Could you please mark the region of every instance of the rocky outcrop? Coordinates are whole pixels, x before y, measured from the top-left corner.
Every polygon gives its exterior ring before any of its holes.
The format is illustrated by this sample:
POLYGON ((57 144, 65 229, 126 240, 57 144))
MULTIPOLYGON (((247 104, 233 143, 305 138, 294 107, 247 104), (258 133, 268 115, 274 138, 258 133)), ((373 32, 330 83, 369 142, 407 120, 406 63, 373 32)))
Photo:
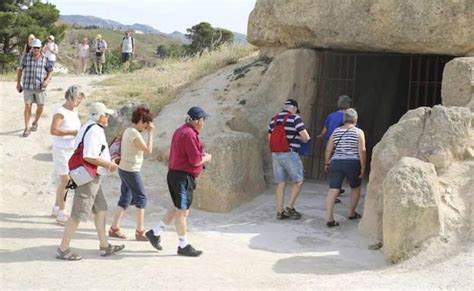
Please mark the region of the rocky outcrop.
POLYGON ((404 157, 388 172, 387 177, 383 183, 384 206, 383 217, 383 230, 384 252, 385 259, 392 263, 396 263, 414 254, 424 241, 432 237, 439 235, 440 225, 438 214, 438 206, 440 202, 439 183, 437 175, 433 165, 414 158, 404 157))
POLYGON ((388 0, 329 1, 325 0, 295 0, 291 1, 257 0, 256 6, 249 16, 248 29, 248 39, 250 43, 260 47, 282 47, 293 48, 298 47, 339 49, 361 51, 378 51, 423 54, 443 54, 463 56, 474 53, 474 3, 470 0, 461 0, 457 1, 445 0, 434 1, 430 0, 404 1, 388 0))
POLYGON ((474 57, 467 57, 463 58, 456 58, 447 63, 444 68, 442 82, 442 101, 444 106, 461 106, 470 108, 471 111, 474 112, 474 57))
MULTIPOLYGON (((398 210, 390 208, 399 206, 386 195, 396 195, 395 191, 401 191, 407 196, 409 191, 402 191, 404 183, 395 179, 391 174, 401 172, 392 168, 404 157, 412 157, 424 162, 432 164, 435 169, 439 185, 440 201, 437 205, 438 216, 440 221, 440 233, 445 239, 460 240, 467 238, 472 240, 472 231, 471 227, 473 218, 471 213, 474 178, 474 117, 468 108, 436 106, 432 108, 420 108, 407 112, 398 123, 389 128, 379 143, 375 146, 372 157, 371 170, 364 210, 364 215, 359 227, 363 235, 372 242, 383 242, 387 244, 386 237, 398 237, 400 229, 392 226, 386 227, 385 219, 398 210)), ((419 183, 411 183, 413 195, 430 188, 419 183)), ((400 225, 406 223, 403 218, 398 217, 400 225)), ((421 175, 429 181, 434 179, 427 175, 421 175)), ((424 233, 415 234, 417 239, 423 237, 424 233)), ((411 246, 419 244, 419 240, 413 240, 411 246)), ((413 179, 420 180, 416 177, 407 177, 407 180, 413 179)))

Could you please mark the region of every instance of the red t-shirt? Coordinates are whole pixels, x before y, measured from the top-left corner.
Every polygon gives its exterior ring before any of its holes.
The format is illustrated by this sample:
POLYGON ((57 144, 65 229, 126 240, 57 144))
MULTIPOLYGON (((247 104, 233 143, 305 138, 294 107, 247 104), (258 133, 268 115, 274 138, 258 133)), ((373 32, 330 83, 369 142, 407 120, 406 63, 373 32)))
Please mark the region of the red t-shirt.
POLYGON ((203 154, 203 149, 201 141, 199 137, 199 133, 192 125, 184 124, 175 131, 173 135, 170 149, 169 162, 168 166, 170 170, 184 171, 196 177, 200 175, 203 170, 203 165, 197 165, 201 163, 203 154))

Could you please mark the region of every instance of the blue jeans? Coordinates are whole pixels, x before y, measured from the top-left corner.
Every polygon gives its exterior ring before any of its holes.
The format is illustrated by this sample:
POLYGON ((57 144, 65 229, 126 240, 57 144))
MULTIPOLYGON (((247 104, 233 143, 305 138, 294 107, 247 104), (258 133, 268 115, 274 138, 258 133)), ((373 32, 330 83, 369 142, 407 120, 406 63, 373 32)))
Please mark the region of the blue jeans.
POLYGON ((130 172, 119 169, 118 172, 122 182, 121 185, 121 195, 118 204, 119 207, 126 209, 131 205, 135 205, 136 207, 141 209, 146 207, 147 199, 144 189, 143 183, 139 172, 130 172))
POLYGON ((303 181, 303 165, 299 155, 297 152, 285 152, 281 153, 272 153, 273 163, 274 183, 283 183, 287 181, 289 176, 294 184, 303 181))

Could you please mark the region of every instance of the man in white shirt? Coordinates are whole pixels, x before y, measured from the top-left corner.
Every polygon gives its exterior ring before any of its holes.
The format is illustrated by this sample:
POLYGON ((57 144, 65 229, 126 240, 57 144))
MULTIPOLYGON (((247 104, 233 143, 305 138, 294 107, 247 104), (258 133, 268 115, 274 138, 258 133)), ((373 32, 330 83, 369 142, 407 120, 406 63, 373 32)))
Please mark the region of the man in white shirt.
POLYGON ((128 72, 132 57, 135 52, 135 40, 131 35, 130 31, 126 31, 124 36, 120 44, 121 57, 121 61, 123 66, 123 72, 128 72))
POLYGON ((96 41, 94 45, 94 50, 95 54, 94 58, 94 62, 96 74, 101 75, 102 73, 102 68, 106 61, 105 56, 105 52, 107 49, 107 43, 104 39, 103 41, 101 34, 97 34, 96 37, 96 41))
POLYGON ((97 174, 94 180, 76 188, 71 213, 69 218, 66 223, 62 240, 60 245, 57 250, 56 258, 64 260, 79 260, 83 258, 70 250, 69 246, 73 236, 76 231, 80 221, 86 221, 92 211, 95 215, 94 220, 100 243, 99 249, 102 256, 108 256, 123 249, 125 245, 111 245, 108 241, 105 232, 105 224, 107 208, 107 203, 101 187, 101 176, 117 171, 118 166, 115 162, 111 161, 110 154, 103 127, 108 126, 108 119, 114 110, 108 109, 103 103, 97 102, 92 104, 89 110, 89 120, 82 127, 76 137, 75 144, 76 148, 83 141, 83 159, 87 162, 98 167, 97 174))

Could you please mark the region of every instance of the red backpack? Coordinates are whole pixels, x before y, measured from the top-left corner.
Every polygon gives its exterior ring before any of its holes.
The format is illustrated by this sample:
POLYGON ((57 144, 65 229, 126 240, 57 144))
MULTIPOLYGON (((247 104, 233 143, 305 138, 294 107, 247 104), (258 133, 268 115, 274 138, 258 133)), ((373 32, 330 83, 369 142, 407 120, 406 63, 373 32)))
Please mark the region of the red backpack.
POLYGON ((277 123, 277 119, 278 113, 274 118, 274 127, 272 132, 270 135, 270 148, 271 152, 288 152, 289 150, 289 146, 285 130, 285 125, 287 121, 287 120, 291 114, 288 113, 288 114, 284 116, 283 121, 279 124, 277 123))

